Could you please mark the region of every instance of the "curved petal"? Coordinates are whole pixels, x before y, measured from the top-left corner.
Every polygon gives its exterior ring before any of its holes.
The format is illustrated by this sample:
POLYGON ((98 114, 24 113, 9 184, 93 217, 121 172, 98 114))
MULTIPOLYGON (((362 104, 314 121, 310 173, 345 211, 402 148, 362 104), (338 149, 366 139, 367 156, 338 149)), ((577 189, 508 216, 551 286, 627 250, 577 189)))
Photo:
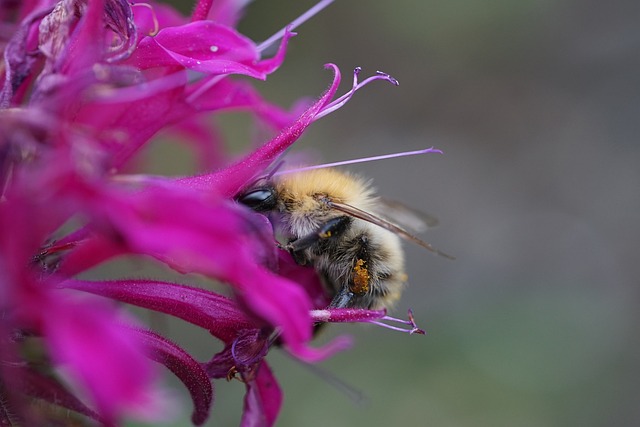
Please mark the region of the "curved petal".
POLYGON ((153 67, 178 66, 209 74, 244 74, 252 77, 264 79, 265 74, 254 68, 259 57, 253 42, 233 29, 210 21, 196 21, 181 26, 164 28, 156 35, 152 37, 146 37, 140 42, 132 60, 139 68, 144 69, 153 67))
POLYGON ((133 334, 129 328, 114 322, 115 314, 112 307, 96 301, 80 303, 59 298, 46 305, 46 316, 56 321, 43 322, 44 335, 52 356, 58 365, 63 366, 72 379, 89 391, 101 417, 107 423, 112 422, 126 412, 141 412, 150 415, 158 410, 154 401, 153 384, 155 380, 155 372, 149 360, 145 357, 142 344, 137 336, 133 334))
POLYGON ((95 420, 100 420, 100 416, 83 403, 62 384, 52 377, 43 375, 33 369, 25 368, 20 372, 24 393, 33 398, 41 399, 50 403, 76 412, 87 416, 95 420))
POLYGON ((274 425, 282 405, 283 395, 280 387, 270 368, 266 362, 262 362, 257 372, 257 376, 252 380, 246 383, 246 392, 244 400, 244 409, 242 419, 240 423, 241 427, 269 427, 274 425))
POLYGON ((271 58, 262 60, 257 64, 257 68, 263 72, 269 74, 277 70, 284 61, 287 47, 290 38, 296 35, 287 28, 284 34, 278 49, 275 55, 271 58))
POLYGON ((207 290, 167 282, 148 280, 91 281, 71 280, 60 283, 60 287, 80 290, 177 317, 206 329, 214 336, 226 343, 232 342, 239 330, 256 328, 256 324, 249 319, 237 306, 235 302, 223 296, 207 290))
POLYGON ((209 412, 213 402, 214 394, 213 386, 206 373, 198 362, 181 348, 168 340, 150 331, 142 330, 135 330, 147 347, 148 352, 151 359, 166 366, 170 371, 174 373, 187 388, 191 396, 194 406, 194 410, 192 416, 192 421, 194 425, 201 425, 205 423, 209 415, 209 412))

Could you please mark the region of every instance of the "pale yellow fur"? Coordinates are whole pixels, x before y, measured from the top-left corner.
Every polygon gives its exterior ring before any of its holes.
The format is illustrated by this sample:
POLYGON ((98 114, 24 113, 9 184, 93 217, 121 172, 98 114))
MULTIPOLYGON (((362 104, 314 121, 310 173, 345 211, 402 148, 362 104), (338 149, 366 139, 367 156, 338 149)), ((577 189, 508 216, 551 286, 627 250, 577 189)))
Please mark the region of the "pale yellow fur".
POLYGON ((325 194, 330 196, 332 200, 350 204, 365 210, 375 204, 374 190, 370 185, 370 183, 355 175, 333 169, 318 169, 309 171, 282 175, 276 179, 276 187, 279 193, 283 191, 294 200, 303 200, 308 197, 318 194, 325 194))

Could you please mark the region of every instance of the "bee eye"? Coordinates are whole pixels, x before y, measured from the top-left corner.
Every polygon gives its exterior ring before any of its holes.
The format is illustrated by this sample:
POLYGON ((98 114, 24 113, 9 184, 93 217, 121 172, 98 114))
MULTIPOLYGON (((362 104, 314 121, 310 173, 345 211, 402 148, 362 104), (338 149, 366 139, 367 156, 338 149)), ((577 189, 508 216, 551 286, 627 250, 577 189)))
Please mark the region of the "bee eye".
POLYGON ((258 212, 264 212, 272 210, 276 207, 277 200, 276 199, 275 190, 271 188, 261 188, 246 193, 238 198, 238 202, 258 212))

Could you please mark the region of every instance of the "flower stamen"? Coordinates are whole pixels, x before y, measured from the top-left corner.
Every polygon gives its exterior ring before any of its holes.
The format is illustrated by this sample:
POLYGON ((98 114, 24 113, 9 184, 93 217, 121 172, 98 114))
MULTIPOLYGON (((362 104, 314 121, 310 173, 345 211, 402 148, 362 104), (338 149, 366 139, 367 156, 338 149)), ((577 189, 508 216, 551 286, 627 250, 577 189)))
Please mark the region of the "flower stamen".
POLYGON ((314 121, 319 119, 327 115, 340 108, 350 100, 357 90, 376 80, 382 80, 387 81, 395 86, 399 85, 398 80, 386 73, 380 71, 376 71, 376 74, 371 76, 360 82, 358 81, 358 77, 363 68, 359 67, 356 67, 353 72, 353 84, 351 90, 328 104, 314 117, 314 121))
POLYGON ((390 329, 396 331, 408 333, 411 335, 415 334, 424 335, 427 333, 424 330, 418 327, 415 321, 412 310, 410 308, 408 311, 408 320, 404 320, 396 318, 389 316, 385 316, 379 320, 373 320, 368 323, 370 323, 390 329), (403 325, 411 326, 411 329, 390 325, 381 321, 399 323, 403 325))
POLYGON ((226 376, 226 381, 229 382, 235 379, 241 382, 243 382, 242 377, 238 377, 239 372, 236 366, 234 364, 229 370, 226 376))
POLYGON ((291 169, 285 170, 280 170, 272 173, 271 176, 275 176, 312 170, 354 164, 400 157, 433 153, 443 154, 441 150, 431 147, 425 149, 396 153, 354 159, 336 162, 291 169))
POLYGON ((314 16, 335 1, 333 0, 322 0, 316 4, 286 26, 261 43, 257 45, 257 51, 260 52, 264 51, 283 37, 287 31, 292 31, 314 16))

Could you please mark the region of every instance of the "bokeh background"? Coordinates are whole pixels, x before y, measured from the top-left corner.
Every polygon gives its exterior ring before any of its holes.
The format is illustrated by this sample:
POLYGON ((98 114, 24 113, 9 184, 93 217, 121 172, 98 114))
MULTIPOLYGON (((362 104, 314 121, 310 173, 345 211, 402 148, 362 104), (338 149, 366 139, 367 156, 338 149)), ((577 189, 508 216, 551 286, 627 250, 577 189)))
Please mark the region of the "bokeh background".
MULTIPOLYGON (((279 426, 367 426, 400 425, 440 427, 549 426, 640 426, 639 304, 640 182, 640 2, 581 0, 339 0, 297 31, 284 66, 259 87, 268 98, 286 107, 301 96, 318 96, 332 78, 323 68, 325 61, 338 63, 349 83, 351 69, 362 65, 365 74, 384 69, 400 81, 399 88, 379 82, 358 93, 345 108, 312 125, 295 149, 317 156, 318 161, 335 161, 435 146, 446 153, 356 165, 351 168, 373 179, 380 192, 440 218, 440 225, 424 238, 458 258, 453 262, 407 244, 410 285, 395 312, 399 317, 410 306, 427 336, 410 336, 364 325, 333 325, 320 341, 345 332, 355 335, 356 347, 321 364, 322 368, 357 391, 333 383, 329 374, 315 374, 277 350, 268 355, 286 395, 279 426)), ((311 6, 315 1, 259 0, 250 5, 239 29, 256 41, 263 40, 311 6)), ((209 425, 232 426, 239 423, 244 386, 238 382, 217 382, 217 399, 209 425)), ((210 356, 213 345, 206 335, 187 325, 163 325, 201 357, 210 356)), ((228 116, 223 123, 233 151, 247 146, 249 134, 242 117, 228 116)), ((168 145, 158 144, 153 155, 165 161, 160 168, 163 173, 185 173, 187 167, 168 145)), ((190 409, 187 395, 183 393, 186 421, 190 409)), ((180 8, 188 12, 193 2, 179 1, 180 8)))

